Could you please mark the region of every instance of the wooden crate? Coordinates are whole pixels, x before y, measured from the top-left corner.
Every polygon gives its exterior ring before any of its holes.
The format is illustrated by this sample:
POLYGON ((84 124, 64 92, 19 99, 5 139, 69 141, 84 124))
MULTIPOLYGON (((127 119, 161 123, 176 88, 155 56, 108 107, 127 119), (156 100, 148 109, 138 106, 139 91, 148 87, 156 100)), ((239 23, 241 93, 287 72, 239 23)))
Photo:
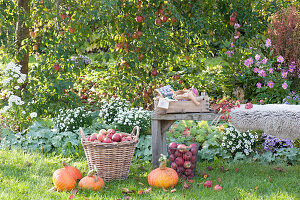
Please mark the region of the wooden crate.
POLYGON ((157 108, 158 100, 155 100, 154 104, 155 106, 155 112, 158 114, 180 113, 204 113, 209 112, 209 97, 207 96, 200 96, 196 98, 199 103, 200 101, 200 105, 196 105, 191 101, 170 101, 169 104, 169 108, 167 109, 157 108))

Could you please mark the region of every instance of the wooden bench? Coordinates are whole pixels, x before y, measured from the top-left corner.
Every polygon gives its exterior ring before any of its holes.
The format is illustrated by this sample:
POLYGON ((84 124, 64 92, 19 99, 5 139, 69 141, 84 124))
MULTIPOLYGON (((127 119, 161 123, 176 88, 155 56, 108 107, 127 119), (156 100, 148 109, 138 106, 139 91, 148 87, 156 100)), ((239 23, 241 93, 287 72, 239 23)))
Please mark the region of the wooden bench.
POLYGON ((158 160, 160 156, 160 154, 167 154, 166 133, 166 132, 173 123, 177 120, 202 120, 206 121, 213 120, 217 117, 218 117, 218 114, 210 113, 194 113, 172 114, 159 114, 155 112, 153 112, 151 116, 152 124, 151 131, 152 129, 152 164, 155 168, 159 166, 159 162, 158 160))

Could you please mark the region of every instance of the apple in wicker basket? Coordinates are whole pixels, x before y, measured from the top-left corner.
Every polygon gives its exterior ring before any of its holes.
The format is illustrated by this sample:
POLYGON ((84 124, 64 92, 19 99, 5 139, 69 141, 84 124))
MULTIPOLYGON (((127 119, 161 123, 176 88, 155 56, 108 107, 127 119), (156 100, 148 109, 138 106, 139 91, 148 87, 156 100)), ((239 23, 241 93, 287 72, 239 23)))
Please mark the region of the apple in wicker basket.
POLYGON ((105 135, 103 134, 98 134, 97 139, 99 142, 103 142, 105 137, 105 135))
POLYGON ((106 135, 107 133, 108 132, 104 129, 102 129, 99 131, 99 135, 100 134, 106 135))
POLYGON ((120 142, 122 138, 120 134, 119 133, 115 133, 112 137, 112 140, 115 142, 120 142))
POLYGON ((112 143, 113 142, 110 138, 106 137, 106 139, 105 137, 103 143, 112 143))
POLYGON ((98 133, 97 135, 97 133, 93 133, 91 136, 90 140, 93 142, 96 140, 97 140, 98 133))

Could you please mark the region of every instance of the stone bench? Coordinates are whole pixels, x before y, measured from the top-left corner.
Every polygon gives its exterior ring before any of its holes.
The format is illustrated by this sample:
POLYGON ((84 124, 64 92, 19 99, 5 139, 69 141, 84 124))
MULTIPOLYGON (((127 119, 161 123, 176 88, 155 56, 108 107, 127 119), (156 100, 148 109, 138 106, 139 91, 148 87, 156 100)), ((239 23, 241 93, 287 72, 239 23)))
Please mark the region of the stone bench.
POLYGON ((266 105, 253 105, 253 108, 249 109, 245 109, 245 105, 243 105, 239 108, 232 109, 231 113, 231 117, 232 123, 239 131, 254 130, 260 130, 267 134, 278 137, 279 138, 291 140, 295 140, 300 138, 300 105, 274 104, 268 104, 266 105))

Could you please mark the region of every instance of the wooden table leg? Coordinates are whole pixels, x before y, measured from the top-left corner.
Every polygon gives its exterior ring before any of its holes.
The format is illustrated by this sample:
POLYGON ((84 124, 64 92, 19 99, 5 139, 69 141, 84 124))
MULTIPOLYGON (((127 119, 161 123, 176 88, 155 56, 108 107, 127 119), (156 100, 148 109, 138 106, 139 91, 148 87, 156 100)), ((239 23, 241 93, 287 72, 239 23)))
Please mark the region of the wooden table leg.
POLYGON ((163 151, 163 144, 161 128, 161 121, 159 120, 152 120, 151 128, 152 134, 152 163, 153 167, 157 167, 159 166, 159 162, 158 160, 160 156, 160 155, 163 151))
POLYGON ((152 120, 152 164, 154 167, 158 167, 159 166, 159 162, 158 160, 161 154, 167 155, 166 135, 166 132, 171 125, 172 125, 175 120, 152 120))

